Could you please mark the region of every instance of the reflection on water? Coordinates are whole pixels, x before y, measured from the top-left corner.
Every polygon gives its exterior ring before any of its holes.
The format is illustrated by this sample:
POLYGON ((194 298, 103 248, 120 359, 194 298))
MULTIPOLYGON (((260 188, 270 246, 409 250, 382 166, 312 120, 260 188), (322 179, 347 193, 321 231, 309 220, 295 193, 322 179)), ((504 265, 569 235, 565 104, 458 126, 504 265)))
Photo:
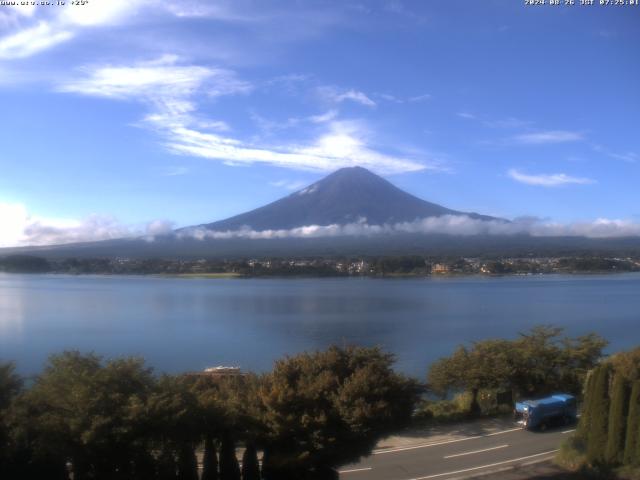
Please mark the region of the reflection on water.
POLYGON ((141 277, 22 275, 0 275, 0 359, 17 359, 21 372, 38 372, 48 354, 70 348, 110 355, 142 355, 159 370, 180 371, 221 364, 237 364, 246 369, 266 370, 282 355, 339 344, 378 345, 398 355, 398 367, 408 373, 423 377, 430 362, 451 352, 459 343, 490 337, 512 337, 538 323, 552 323, 564 326, 571 335, 597 331, 610 340, 614 349, 630 347, 640 339, 639 298, 640 274, 608 276, 573 276, 431 279, 172 279, 141 277))
POLYGON ((2 350, 2 343, 17 339, 22 339, 23 329, 23 324, 25 317, 25 304, 27 300, 27 290, 24 288, 22 279, 0 274, 0 353, 2 350))

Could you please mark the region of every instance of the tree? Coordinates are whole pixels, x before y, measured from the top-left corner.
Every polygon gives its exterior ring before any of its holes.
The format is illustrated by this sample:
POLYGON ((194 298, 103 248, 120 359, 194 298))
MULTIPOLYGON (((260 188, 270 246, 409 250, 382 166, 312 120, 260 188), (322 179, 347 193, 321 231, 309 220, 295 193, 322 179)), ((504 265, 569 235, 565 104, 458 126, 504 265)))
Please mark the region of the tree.
POLYGON ((14 462, 16 453, 13 446, 10 441, 7 414, 8 408, 21 391, 23 383, 21 378, 15 372, 15 365, 12 363, 0 363, 0 477, 8 476, 9 464, 14 462))
POLYGON ((261 400, 264 407, 264 421, 267 433, 266 444, 270 474, 279 479, 295 478, 304 479, 325 467, 333 467, 356 460, 361 456, 369 454, 378 439, 408 423, 420 390, 415 382, 393 372, 393 356, 382 352, 376 348, 344 348, 332 347, 323 352, 307 353, 277 361, 272 373, 265 378, 261 393, 261 400))
POLYGON ((591 424, 591 416, 592 402, 590 393, 593 387, 593 383, 595 376, 595 370, 593 369, 587 373, 584 388, 582 394, 585 399, 582 410, 579 423, 576 430, 576 437, 585 443, 587 442, 591 424))
POLYGON ((242 466, 242 480, 260 480, 260 475, 259 464, 257 456, 257 452, 254 444, 249 442, 246 446, 245 451, 243 455, 242 466))
POLYGON ((202 480, 218 480, 218 462, 215 445, 210 434, 207 434, 206 437, 204 447, 202 480))
POLYGON ((103 365, 100 357, 91 354, 83 355, 75 351, 51 356, 45 371, 36 380, 35 385, 21 398, 22 426, 32 458, 54 458, 63 465, 68 458, 72 461, 75 479, 92 478, 121 478, 130 476, 135 457, 142 458, 137 454, 146 449, 144 433, 136 428, 137 423, 132 418, 132 405, 144 401, 154 382, 149 369, 145 368, 142 360, 133 358, 110 361, 103 365))
POLYGON ((624 376, 628 381, 632 382, 636 380, 640 380, 640 346, 630 351, 619 352, 613 355, 609 360, 616 372, 624 376))
POLYGON ((8 408, 11 402, 21 391, 23 384, 22 378, 15 373, 15 364, 10 362, 6 363, 0 363, 0 415, 8 408))
POLYGON ((240 480, 241 473, 240 470, 236 455, 235 444, 229 432, 225 432, 221 443, 220 464, 220 480, 240 480))
POLYGON ((431 366, 428 376, 428 384, 433 391, 445 396, 452 391, 468 391, 472 393, 472 410, 477 411, 477 394, 480 389, 505 389, 513 391, 518 395, 538 395, 560 389, 578 394, 589 369, 594 367, 601 356, 602 348, 607 344, 602 338, 594 334, 575 338, 561 337, 562 329, 550 326, 537 326, 514 340, 491 339, 472 343, 471 347, 460 346, 451 356, 440 359, 431 366))
POLYGON ((574 338, 566 337, 561 340, 562 347, 561 370, 562 374, 557 387, 562 387, 572 392, 579 393, 582 389, 589 371, 595 366, 602 357, 604 348, 609 344, 605 339, 594 333, 584 335, 574 338))
POLYGON ((466 390, 472 392, 471 413, 479 413, 480 409, 477 400, 479 390, 483 388, 498 388, 510 385, 514 367, 512 342, 504 340, 488 340, 473 343, 472 348, 468 349, 463 346, 459 347, 451 357, 440 359, 431 367, 428 377, 428 382, 431 388, 445 396, 450 389, 466 390))
POLYGON ((607 444, 607 440, 609 405, 609 397, 608 393, 610 372, 611 368, 609 364, 603 364, 596 369, 591 389, 587 394, 587 399, 589 411, 590 425, 587 440, 587 459, 592 464, 602 464, 605 460, 605 451, 607 444))
POLYGON ((636 380, 633 384, 630 395, 626 431, 625 446, 622 463, 640 465, 640 380, 636 380))
POLYGON ((606 462, 611 465, 616 465, 621 463, 623 458, 625 439, 625 430, 627 421, 629 393, 627 382, 623 375, 616 373, 613 382, 611 399, 609 412, 608 435, 605 457, 606 462))
POLYGON ((155 444, 162 452, 161 462, 163 474, 168 477, 177 475, 178 479, 188 479, 195 478, 197 465, 195 458, 193 445, 199 442, 204 433, 202 422, 203 415, 197 398, 190 386, 190 380, 182 376, 163 375, 158 381, 155 387, 144 405, 148 431, 155 444))

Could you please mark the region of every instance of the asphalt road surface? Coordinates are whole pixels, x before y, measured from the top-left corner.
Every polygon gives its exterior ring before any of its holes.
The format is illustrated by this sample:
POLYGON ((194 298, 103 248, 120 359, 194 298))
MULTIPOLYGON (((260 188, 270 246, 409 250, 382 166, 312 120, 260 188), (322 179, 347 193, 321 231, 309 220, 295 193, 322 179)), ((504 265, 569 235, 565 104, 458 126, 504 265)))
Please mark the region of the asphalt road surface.
POLYGON ((552 458, 563 440, 572 432, 574 427, 565 427, 539 432, 526 431, 520 428, 514 428, 483 435, 465 437, 458 439, 376 451, 358 463, 342 467, 340 471, 340 480, 449 480, 483 474, 497 470, 552 458))

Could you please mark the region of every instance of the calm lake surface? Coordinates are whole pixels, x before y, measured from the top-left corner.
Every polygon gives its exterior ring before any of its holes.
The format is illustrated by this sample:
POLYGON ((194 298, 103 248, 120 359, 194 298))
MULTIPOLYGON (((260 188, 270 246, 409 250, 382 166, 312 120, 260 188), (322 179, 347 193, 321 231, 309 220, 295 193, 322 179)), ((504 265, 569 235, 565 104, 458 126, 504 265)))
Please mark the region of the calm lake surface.
POLYGON ((194 279, 115 276, 21 275, 0 274, 0 360, 16 360, 20 373, 29 374, 40 371, 48 354, 68 349, 94 351, 105 356, 140 355, 159 371, 177 372, 224 364, 257 371, 269 370, 274 360, 284 355, 338 344, 379 345, 398 356, 397 369, 423 378, 430 362, 450 353, 459 343, 494 337, 512 338, 535 324, 552 323, 564 327, 571 336, 596 331, 611 341, 609 352, 640 344, 640 274, 482 278, 370 279, 354 278, 320 279, 194 279))

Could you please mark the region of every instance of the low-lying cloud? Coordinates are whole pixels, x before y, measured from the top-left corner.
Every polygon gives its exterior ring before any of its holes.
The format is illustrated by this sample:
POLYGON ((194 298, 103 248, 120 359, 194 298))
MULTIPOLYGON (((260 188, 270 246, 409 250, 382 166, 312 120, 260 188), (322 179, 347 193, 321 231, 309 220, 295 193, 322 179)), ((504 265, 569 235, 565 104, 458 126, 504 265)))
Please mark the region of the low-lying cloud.
POLYGON ((200 227, 181 230, 175 234, 179 238, 191 238, 199 240, 216 239, 232 239, 237 238, 258 239, 309 238, 349 236, 366 236, 410 233, 417 234, 440 234, 466 236, 485 235, 529 235, 537 237, 562 237, 613 238, 640 236, 640 223, 624 220, 599 219, 590 222, 560 223, 529 217, 508 221, 496 220, 486 221, 463 215, 444 215, 446 216, 424 218, 413 221, 379 225, 369 224, 364 218, 357 222, 341 225, 337 224, 325 225, 310 225, 287 229, 278 229, 257 231, 247 227, 235 230, 215 231, 200 227))
POLYGON ((73 219, 46 218, 31 214, 23 204, 17 203, 0 203, 0 217, 2 221, 0 228, 0 248, 13 247, 55 245, 106 240, 135 237, 143 237, 150 240, 157 235, 163 235, 172 232, 173 223, 165 220, 157 220, 144 224, 127 225, 122 223, 112 216, 99 215, 95 214, 79 220, 73 219))
POLYGON ((594 221, 563 223, 531 217, 525 217, 510 221, 496 220, 486 221, 463 215, 449 215, 419 219, 409 222, 371 224, 364 218, 349 224, 309 225, 288 229, 255 230, 249 227, 233 230, 217 231, 199 227, 185 228, 175 232, 173 222, 157 220, 144 224, 124 224, 112 216, 92 215, 80 220, 47 218, 31 215, 22 204, 0 204, 0 218, 4 218, 0 230, 0 248, 11 247, 55 245, 129 238, 141 238, 149 242, 154 241, 156 237, 203 240, 315 238, 353 236, 368 237, 382 235, 411 234, 440 234, 470 237, 480 235, 530 235, 534 237, 571 237, 604 238, 640 237, 640 223, 629 220, 609 219, 600 218, 594 221))

